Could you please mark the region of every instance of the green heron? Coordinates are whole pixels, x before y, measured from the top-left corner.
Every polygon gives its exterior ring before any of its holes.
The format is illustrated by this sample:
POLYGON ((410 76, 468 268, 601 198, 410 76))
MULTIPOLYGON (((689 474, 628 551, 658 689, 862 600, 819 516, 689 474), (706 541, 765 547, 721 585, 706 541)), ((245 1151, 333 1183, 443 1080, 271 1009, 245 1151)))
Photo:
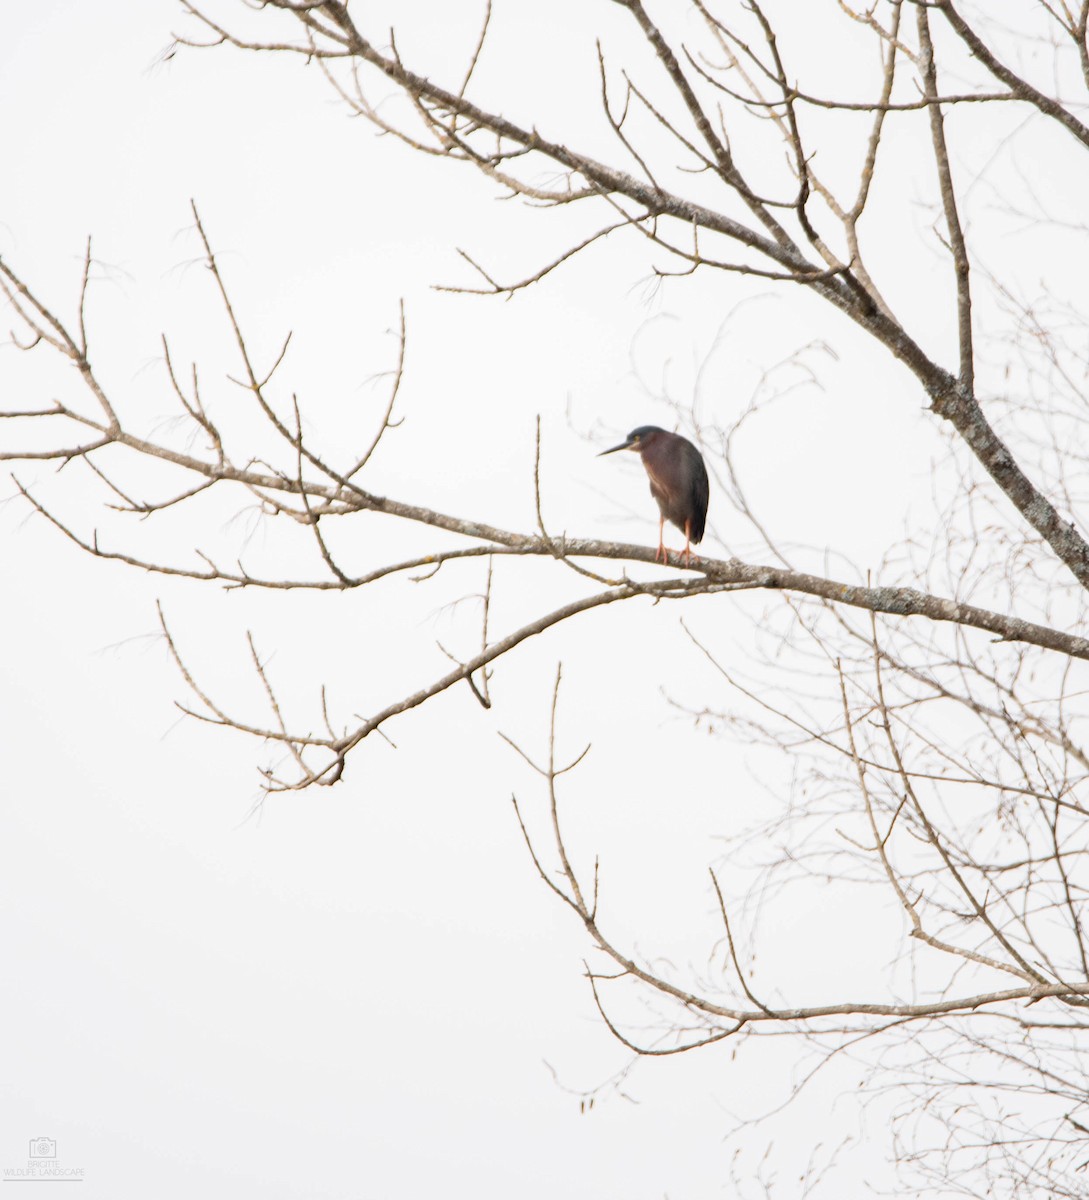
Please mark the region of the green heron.
POLYGON ((634 429, 623 443, 603 452, 600 456, 626 449, 639 452, 650 481, 650 489, 660 509, 659 545, 656 561, 666 562, 668 553, 663 541, 664 523, 666 518, 686 535, 686 545, 684 553, 686 566, 690 563, 692 543, 700 543, 704 533, 709 499, 708 474, 701 454, 694 444, 684 437, 655 426, 646 425, 634 429))

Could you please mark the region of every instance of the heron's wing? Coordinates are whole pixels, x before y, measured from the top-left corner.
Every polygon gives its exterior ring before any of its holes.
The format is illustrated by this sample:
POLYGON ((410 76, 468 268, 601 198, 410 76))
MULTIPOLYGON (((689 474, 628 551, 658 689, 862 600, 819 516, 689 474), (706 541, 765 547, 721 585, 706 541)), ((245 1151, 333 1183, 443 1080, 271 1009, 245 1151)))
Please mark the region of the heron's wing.
POLYGON ((704 533, 709 502, 709 483, 708 474, 702 456, 694 446, 690 446, 690 488, 689 501, 691 508, 690 538, 693 543, 700 543, 704 533))

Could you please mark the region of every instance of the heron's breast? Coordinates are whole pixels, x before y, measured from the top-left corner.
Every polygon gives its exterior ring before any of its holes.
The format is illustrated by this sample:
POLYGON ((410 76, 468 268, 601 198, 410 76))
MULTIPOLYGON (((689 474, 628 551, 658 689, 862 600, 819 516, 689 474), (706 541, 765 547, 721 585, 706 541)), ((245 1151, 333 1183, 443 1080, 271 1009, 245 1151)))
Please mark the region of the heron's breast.
POLYGON ((655 493, 667 498, 673 498, 677 493, 676 485, 665 465, 657 460, 657 456, 649 452, 644 452, 642 456, 644 466, 655 493))

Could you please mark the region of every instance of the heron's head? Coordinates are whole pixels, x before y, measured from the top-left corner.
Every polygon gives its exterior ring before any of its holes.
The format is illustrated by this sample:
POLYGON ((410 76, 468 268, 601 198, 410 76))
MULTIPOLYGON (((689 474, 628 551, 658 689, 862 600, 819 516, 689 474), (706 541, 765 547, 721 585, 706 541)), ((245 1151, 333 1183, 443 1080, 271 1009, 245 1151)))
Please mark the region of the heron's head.
POLYGON ((647 425, 634 429, 622 443, 600 453, 599 457, 622 450, 642 451, 660 437, 669 437, 668 433, 660 427, 647 425))

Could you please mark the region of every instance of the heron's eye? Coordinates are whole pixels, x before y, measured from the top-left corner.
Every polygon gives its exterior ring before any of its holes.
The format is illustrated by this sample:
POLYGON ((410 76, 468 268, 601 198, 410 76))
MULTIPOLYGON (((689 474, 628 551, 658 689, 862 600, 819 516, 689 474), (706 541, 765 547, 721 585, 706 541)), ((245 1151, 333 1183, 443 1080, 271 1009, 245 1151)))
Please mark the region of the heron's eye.
POLYGON ((632 439, 632 444, 634 445, 639 443, 640 439, 639 435, 635 435, 632 439))

